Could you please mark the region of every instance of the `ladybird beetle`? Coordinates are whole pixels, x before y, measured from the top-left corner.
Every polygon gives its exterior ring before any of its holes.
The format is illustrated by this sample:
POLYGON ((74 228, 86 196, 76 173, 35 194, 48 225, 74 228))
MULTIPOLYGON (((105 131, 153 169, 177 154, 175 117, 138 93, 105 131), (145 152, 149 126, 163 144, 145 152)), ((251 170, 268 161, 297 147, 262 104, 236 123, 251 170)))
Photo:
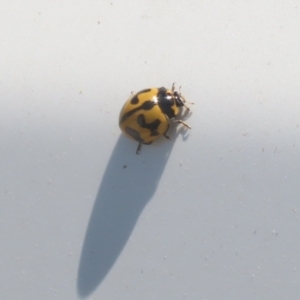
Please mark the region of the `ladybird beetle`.
POLYGON ((123 133, 129 138, 135 140, 139 143, 136 152, 138 155, 142 144, 151 144, 154 140, 163 135, 168 139, 167 132, 170 126, 171 121, 175 123, 180 123, 189 129, 192 128, 181 120, 175 120, 174 117, 178 115, 180 111, 180 108, 184 106, 188 111, 189 109, 185 103, 186 101, 179 91, 175 91, 175 86, 173 83, 171 90, 164 87, 158 88, 151 88, 142 90, 130 97, 124 105, 120 113, 119 120, 119 126, 123 133))

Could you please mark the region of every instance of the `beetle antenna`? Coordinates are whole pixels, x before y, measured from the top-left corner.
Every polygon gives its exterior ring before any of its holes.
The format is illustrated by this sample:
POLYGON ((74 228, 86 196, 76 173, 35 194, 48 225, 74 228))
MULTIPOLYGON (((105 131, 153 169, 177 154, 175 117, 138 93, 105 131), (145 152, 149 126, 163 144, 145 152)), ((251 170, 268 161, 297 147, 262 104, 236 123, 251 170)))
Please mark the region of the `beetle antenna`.
POLYGON ((175 81, 172 85, 172 89, 171 89, 173 93, 175 90, 175 81))

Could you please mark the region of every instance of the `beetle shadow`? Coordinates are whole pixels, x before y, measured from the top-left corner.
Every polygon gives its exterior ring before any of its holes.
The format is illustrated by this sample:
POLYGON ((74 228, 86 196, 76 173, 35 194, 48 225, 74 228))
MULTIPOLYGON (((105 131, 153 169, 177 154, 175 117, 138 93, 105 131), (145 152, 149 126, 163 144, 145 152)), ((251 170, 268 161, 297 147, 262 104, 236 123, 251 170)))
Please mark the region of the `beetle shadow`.
POLYGON ((188 131, 181 126, 172 126, 168 132, 172 138, 170 141, 165 141, 161 138, 150 146, 143 145, 139 155, 134 154, 137 145, 122 135, 119 138, 108 163, 99 188, 86 232, 79 265, 77 280, 77 290, 80 297, 84 298, 90 295, 102 282, 116 261, 127 242, 142 211, 155 192, 167 162, 177 136, 181 134, 184 140, 188 135, 188 131))

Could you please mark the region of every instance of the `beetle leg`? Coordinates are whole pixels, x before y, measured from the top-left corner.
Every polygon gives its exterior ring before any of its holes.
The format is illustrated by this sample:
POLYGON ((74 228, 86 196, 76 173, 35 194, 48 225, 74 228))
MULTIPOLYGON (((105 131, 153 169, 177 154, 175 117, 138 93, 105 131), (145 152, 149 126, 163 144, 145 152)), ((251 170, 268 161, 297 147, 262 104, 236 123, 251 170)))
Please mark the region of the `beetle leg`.
POLYGON ((139 154, 141 147, 142 143, 140 142, 139 142, 136 152, 136 154, 139 154))
MULTIPOLYGON (((184 102, 184 106, 189 112, 190 110, 190 109, 184 102)), ((189 103, 192 104, 194 103, 189 103)))
POLYGON ((170 140, 170 137, 165 134, 167 133, 164 133, 164 137, 169 140, 170 140))
MULTIPOLYGON (((166 139, 170 140, 169 135, 168 137, 167 133, 170 127, 170 121, 168 121, 169 125, 168 123, 168 127, 164 134, 163 134, 166 139)), ((166 117, 167 119, 167 116, 166 117)))
POLYGON ((173 120, 174 123, 179 123, 190 129, 192 128, 187 124, 181 120, 173 120))

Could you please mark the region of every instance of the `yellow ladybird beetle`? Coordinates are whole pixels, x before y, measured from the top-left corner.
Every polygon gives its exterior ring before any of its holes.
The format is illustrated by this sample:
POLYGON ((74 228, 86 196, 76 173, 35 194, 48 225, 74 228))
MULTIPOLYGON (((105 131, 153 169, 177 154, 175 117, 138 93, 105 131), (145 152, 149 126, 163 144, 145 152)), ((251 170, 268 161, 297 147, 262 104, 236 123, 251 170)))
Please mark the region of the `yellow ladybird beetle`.
POLYGON ((163 135, 168 139, 167 132, 170 126, 171 121, 176 123, 180 123, 190 129, 191 127, 182 121, 174 119, 180 112, 180 108, 184 106, 188 111, 189 109, 185 103, 186 101, 179 91, 175 91, 175 87, 173 83, 171 90, 164 87, 158 88, 151 88, 142 90, 130 97, 124 105, 120 113, 119 120, 119 126, 123 133, 129 138, 135 140, 139 143, 136 152, 138 155, 142 144, 151 144, 154 140, 163 135))

